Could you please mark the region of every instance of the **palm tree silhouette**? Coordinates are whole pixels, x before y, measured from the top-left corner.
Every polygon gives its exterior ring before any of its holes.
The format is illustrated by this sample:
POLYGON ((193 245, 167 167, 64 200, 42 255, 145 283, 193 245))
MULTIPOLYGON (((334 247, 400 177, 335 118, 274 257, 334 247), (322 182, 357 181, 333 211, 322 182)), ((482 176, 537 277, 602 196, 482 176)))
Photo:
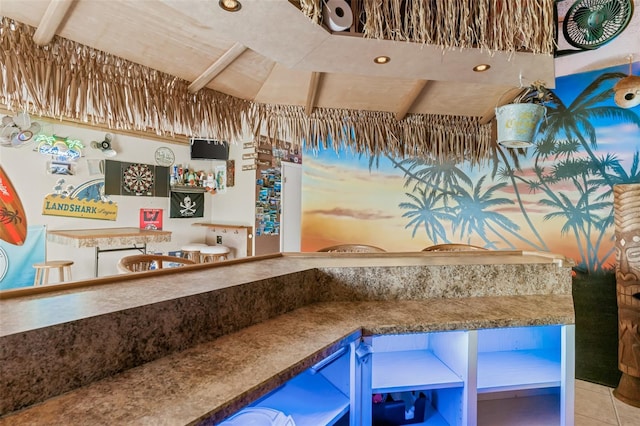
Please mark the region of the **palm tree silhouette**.
POLYGON ((568 107, 553 91, 549 92, 550 103, 547 107, 547 116, 540 128, 541 137, 536 145, 533 170, 537 179, 516 178, 529 185, 531 191, 543 190, 547 198, 540 203, 560 210, 551 214, 551 218, 563 217, 568 221, 561 233, 573 230, 581 257, 581 263, 589 271, 601 269, 604 261, 614 252, 612 247, 604 256, 598 255, 605 237, 613 222, 613 207, 611 202, 613 185, 639 179, 637 154, 628 175, 617 158, 610 154, 600 158, 594 152, 597 148, 596 132, 593 122, 599 119, 610 119, 633 123, 640 128, 640 118, 632 111, 603 103, 613 98, 613 83, 626 75, 622 73, 606 73, 599 76, 584 89, 568 107), (579 195, 579 201, 573 204, 566 194, 559 194, 555 185, 567 181, 572 183, 579 195), (547 161, 553 161, 554 165, 550 167, 543 166, 547 161), (603 216, 597 212, 608 208, 608 213, 603 216), (581 157, 581 150, 587 154, 586 158, 581 157))
POLYGON ((404 171, 405 175, 405 187, 414 182, 414 189, 420 184, 426 185, 432 189, 437 190, 443 193, 442 201, 446 206, 448 203, 448 195, 461 181, 471 186, 471 180, 461 168, 459 164, 452 160, 439 160, 420 158, 408 158, 398 162, 392 159, 391 160, 394 165, 404 171))
POLYGON ((416 188, 419 197, 411 193, 404 193, 415 202, 404 202, 399 204, 400 209, 410 209, 401 216, 411 218, 410 222, 405 227, 405 229, 413 226, 412 239, 423 225, 428 238, 435 244, 439 244, 439 237, 444 242, 449 242, 446 235, 446 230, 442 222, 445 221, 450 221, 454 218, 450 213, 450 208, 443 206, 440 202, 444 196, 444 193, 420 188, 416 188))
POLYGON ((532 190, 543 190, 547 198, 540 201, 541 204, 558 209, 558 211, 548 215, 547 218, 565 218, 567 222, 561 231, 564 235, 572 229, 581 258, 579 265, 587 271, 595 271, 604 268, 604 262, 613 252, 613 246, 603 255, 599 255, 601 245, 608 228, 613 224, 613 208, 610 188, 600 176, 599 172, 603 165, 605 169, 619 166, 622 174, 626 175, 619 162, 610 153, 596 164, 589 158, 579 158, 578 151, 571 153, 576 144, 574 140, 565 141, 557 140, 553 142, 554 148, 543 147, 536 156, 533 169, 538 180, 525 180, 532 190), (557 190, 557 184, 569 181, 579 196, 579 200, 574 204, 568 195, 557 190), (544 168, 543 164, 549 160, 554 161, 551 166, 544 168), (606 210, 605 214, 601 216, 601 210, 606 210))
MULTIPOLYGON (((605 88, 601 86, 627 76, 623 73, 603 73, 585 88, 568 107, 562 101, 553 91, 549 92, 550 103, 547 107, 547 115, 540 128, 540 132, 547 142, 552 141, 555 136, 565 136, 569 139, 574 138, 578 141, 593 162, 604 181, 608 186, 612 187, 613 183, 606 172, 605 165, 599 162, 593 150, 597 149, 596 130, 592 123, 596 119, 603 118, 614 119, 634 123, 640 128, 640 118, 633 111, 616 106, 602 105, 602 102, 613 98, 613 85, 609 84, 605 88)), ((538 152, 544 154, 541 146, 538 152)))
POLYGON ((470 235, 476 232, 485 242, 487 247, 497 248, 494 242, 489 239, 486 230, 490 230, 512 249, 516 247, 504 237, 492 224, 498 225, 501 229, 509 232, 513 235, 522 239, 516 232, 520 227, 504 215, 489 209, 502 205, 515 204, 512 200, 502 197, 498 198, 494 197, 496 191, 505 187, 507 183, 502 182, 492 186, 483 193, 482 186, 486 178, 486 175, 479 179, 476 185, 472 187, 471 193, 461 186, 457 186, 451 196, 456 203, 454 210, 453 233, 459 228, 461 239, 466 234, 470 235))
POLYGON ((492 179, 497 176, 502 183, 483 190, 487 175, 474 184, 460 164, 432 159, 416 158, 397 160, 389 157, 393 165, 405 173, 405 187, 412 186, 412 193, 405 193, 409 200, 398 206, 406 211, 402 216, 411 219, 404 228, 412 228, 412 237, 424 227, 427 236, 434 241, 450 239, 446 230, 446 221, 451 223, 454 234, 459 232, 461 238, 476 234, 490 247, 496 247, 496 243, 491 241, 491 231, 508 246, 514 247, 509 234, 536 249, 547 250, 547 245, 531 218, 521 195, 523 185, 533 192, 542 192, 545 198, 539 204, 556 210, 545 216, 545 220, 562 218, 565 222, 560 234, 572 233, 576 240, 582 263, 590 271, 599 270, 614 248, 605 250, 605 257, 598 255, 613 223, 612 191, 613 185, 640 182, 640 154, 636 151, 630 169, 626 169, 616 155, 609 153, 599 158, 596 154, 598 147, 595 123, 601 119, 631 123, 640 128, 640 117, 633 111, 606 104, 613 98, 613 83, 627 75, 622 73, 605 73, 596 78, 567 106, 553 91, 549 92, 546 117, 541 126, 535 150, 524 151, 504 150, 498 146, 494 151, 492 179), (501 205, 513 204, 515 200, 534 238, 531 242, 522 236, 517 225, 504 215, 491 209, 501 205), (504 198, 491 198, 508 183, 512 186, 514 201, 504 198), (520 158, 533 160, 533 178, 520 168, 520 158), (559 184, 570 184, 573 189, 563 192, 559 191, 559 184))
MULTIPOLYGON (((549 251, 546 243, 538 231, 537 228, 530 217, 522 199, 522 197, 518 183, 517 173, 521 171, 517 157, 515 159, 513 155, 517 155, 517 151, 521 151, 523 150, 510 150, 509 156, 505 154, 503 149, 498 146, 495 152, 499 155, 503 162, 504 166, 497 168, 497 174, 500 180, 504 180, 508 179, 511 183, 518 205, 529 228, 538 241, 538 245, 532 242, 528 242, 537 250, 549 251), (509 160, 510 157, 514 164, 513 167, 509 160)), ((521 154, 526 155, 524 152, 521 154)))
POLYGON ((569 231, 573 231, 580 255, 582 260, 581 265, 587 269, 587 273, 592 271, 597 263, 597 252, 592 249, 590 242, 590 229, 599 225, 600 219, 593 211, 609 207, 610 203, 603 202, 589 205, 589 196, 593 189, 582 192, 578 201, 574 204, 569 196, 561 192, 553 199, 544 198, 539 202, 558 210, 544 215, 544 220, 550 220, 556 218, 562 218, 566 220, 561 230, 561 235, 566 235, 569 231), (581 235, 587 236, 584 239, 584 244, 581 235))
MULTIPOLYGON (((609 153, 604 157, 598 160, 604 165, 606 169, 610 169, 612 173, 607 173, 607 178, 598 178, 594 181, 603 186, 606 182, 610 182, 614 185, 625 184, 640 183, 640 152, 636 151, 634 154, 631 167, 628 174, 621 163, 619 158, 614 154, 609 153)), ((614 189, 610 188, 605 193, 603 197, 611 197, 614 189)))
MULTIPOLYGON (((406 192, 411 202, 401 203, 399 207, 412 210, 404 213, 403 217, 413 218, 404 228, 414 226, 412 238, 423 224, 428 237, 437 244, 437 237, 449 242, 449 238, 442 234, 443 222, 449 220, 454 226, 459 220, 459 212, 464 209, 454 205, 462 200, 460 193, 469 194, 469 199, 473 200, 474 196, 466 191, 462 185, 466 185, 473 188, 473 183, 470 177, 454 161, 441 161, 421 158, 412 158, 399 161, 389 158, 393 165, 405 173, 405 188, 413 183, 413 193, 419 192, 417 196, 406 192), (436 211, 426 211, 436 209, 436 211)), ((487 223, 493 221, 493 225, 478 222, 469 217, 473 222, 468 229, 461 230, 461 238, 466 233, 479 232, 486 236, 485 227, 490 227, 493 232, 511 248, 516 247, 492 226, 497 225, 528 245, 536 249, 546 249, 546 245, 530 220, 528 223, 539 240, 540 244, 533 243, 514 231, 520 228, 514 222, 508 219, 503 215, 487 211, 487 223)), ((517 197, 522 212, 527 217, 526 210, 519 195, 519 191, 516 186, 517 197)), ((491 197, 495 191, 504 187, 506 183, 494 186, 488 193, 491 197)), ((503 203, 513 204, 511 200, 500 198, 494 205, 503 203)), ((495 243, 485 240, 491 246, 495 248, 495 243)), ((470 209, 478 208, 469 204, 470 209)), ((517 165, 517 158, 512 161, 517 165)), ((484 183, 485 176, 480 184, 484 183)), ((487 199, 480 202, 486 203, 487 199)))

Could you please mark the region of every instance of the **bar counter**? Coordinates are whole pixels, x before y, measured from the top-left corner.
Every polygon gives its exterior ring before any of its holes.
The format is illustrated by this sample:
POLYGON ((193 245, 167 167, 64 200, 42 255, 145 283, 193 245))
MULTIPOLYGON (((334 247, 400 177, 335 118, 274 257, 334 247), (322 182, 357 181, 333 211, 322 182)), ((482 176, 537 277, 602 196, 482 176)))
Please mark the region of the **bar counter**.
POLYGON ((0 424, 184 424, 215 423, 288 380, 331 353, 345 341, 362 335, 554 324, 574 324, 570 262, 560 256, 537 253, 505 252, 478 253, 290 254, 157 271, 102 279, 53 292, 6 298, 0 301, 1 334, 0 391, 2 396, 0 424))
POLYGON ((124 228, 71 229, 69 230, 51 230, 47 232, 47 240, 54 243, 76 247, 90 247, 95 249, 95 255, 94 276, 98 278, 99 272, 99 259, 100 253, 117 251, 138 250, 145 254, 148 243, 159 243, 171 241, 172 232, 159 230, 151 230, 128 227, 124 228), (120 246, 118 248, 104 248, 104 247, 120 246))

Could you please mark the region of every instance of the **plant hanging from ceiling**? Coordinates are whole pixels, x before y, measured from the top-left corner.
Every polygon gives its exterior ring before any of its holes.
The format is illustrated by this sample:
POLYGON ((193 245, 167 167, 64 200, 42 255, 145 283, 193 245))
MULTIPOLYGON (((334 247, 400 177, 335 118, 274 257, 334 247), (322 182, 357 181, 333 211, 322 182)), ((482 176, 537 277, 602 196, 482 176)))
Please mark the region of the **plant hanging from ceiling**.
POLYGON ((526 88, 510 103, 496 108, 497 135, 497 142, 504 147, 509 148, 527 148, 533 145, 533 141, 546 111, 543 103, 549 98, 550 94, 542 82, 534 82, 532 85, 526 88))

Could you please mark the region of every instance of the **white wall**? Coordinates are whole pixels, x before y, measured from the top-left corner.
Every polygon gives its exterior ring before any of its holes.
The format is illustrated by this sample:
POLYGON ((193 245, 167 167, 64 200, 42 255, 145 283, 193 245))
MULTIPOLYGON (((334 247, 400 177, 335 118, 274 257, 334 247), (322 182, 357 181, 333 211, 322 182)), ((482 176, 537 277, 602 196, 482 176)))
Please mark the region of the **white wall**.
MULTIPOLYGON (((101 175, 90 176, 86 159, 105 159, 100 151, 89 147, 91 140, 103 140, 105 132, 91 129, 43 121, 45 134, 53 134, 81 140, 85 144, 84 157, 77 162, 76 176, 51 175, 46 173, 47 157, 33 151, 33 145, 23 148, 0 147, 0 162, 16 188, 26 211, 28 225, 46 225, 49 230, 72 229, 87 229, 111 227, 139 227, 139 208, 164 208, 164 230, 172 231, 172 242, 148 246, 149 250, 163 252, 179 249, 181 245, 191 242, 205 242, 206 228, 191 225, 196 222, 209 221, 246 225, 253 225, 254 173, 241 171, 242 140, 239 145, 232 143, 230 149, 230 158, 236 160, 235 186, 228 188, 226 194, 206 195, 205 217, 190 219, 169 219, 169 198, 122 196, 109 196, 118 206, 117 221, 109 221, 41 215, 45 195, 52 193, 57 180, 62 177, 66 180, 65 184, 77 186, 89 180, 102 177, 101 175)), ((220 161, 193 161, 189 159, 189 147, 185 145, 171 144, 113 133, 113 148, 119 153, 113 160, 155 164, 154 153, 159 146, 169 146, 176 154, 176 164, 189 164, 197 169, 212 170, 215 166, 225 164, 220 161)), ((85 279, 93 277, 95 251, 91 248, 76 248, 47 242, 47 256, 48 260, 63 259, 74 259, 73 279, 85 279)), ((135 250, 100 254, 100 276, 117 274, 116 264, 121 255, 136 254, 135 250)), ((52 277, 53 283, 57 277, 52 277)))

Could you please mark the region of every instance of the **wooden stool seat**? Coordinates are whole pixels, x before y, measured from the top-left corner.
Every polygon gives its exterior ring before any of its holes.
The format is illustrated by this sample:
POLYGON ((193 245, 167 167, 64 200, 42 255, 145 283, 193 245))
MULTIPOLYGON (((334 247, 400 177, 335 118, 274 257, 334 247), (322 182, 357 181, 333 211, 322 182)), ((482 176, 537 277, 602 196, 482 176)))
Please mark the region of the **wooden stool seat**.
POLYGON ((384 249, 374 246, 363 244, 342 244, 323 248, 318 250, 318 252, 355 253, 376 253, 387 252, 384 249))
POLYGON ((181 247, 181 257, 194 261, 196 263, 200 263, 200 251, 203 247, 207 247, 207 245, 202 243, 192 243, 181 247))
POLYGON ((179 267, 187 265, 191 265, 197 263, 192 260, 181 257, 161 255, 139 254, 141 255, 136 255, 126 256, 120 259, 117 265, 119 271, 124 273, 145 271, 163 269, 166 267, 179 267))
POLYGON ((227 255, 230 253, 230 249, 228 247, 221 245, 214 245, 201 248, 200 253, 202 263, 215 262, 227 259, 227 255))
POLYGON ((467 244, 455 243, 450 243, 446 244, 440 244, 427 247, 422 250, 423 251, 431 252, 438 251, 486 251, 487 249, 477 246, 467 244))
POLYGON ((59 273, 59 282, 65 282, 65 270, 67 274, 67 281, 72 281, 71 267, 74 263, 73 261, 65 260, 53 260, 51 261, 47 261, 40 263, 33 264, 33 268, 37 269, 34 281, 34 286, 48 284, 49 272, 52 269, 57 269, 59 273))

